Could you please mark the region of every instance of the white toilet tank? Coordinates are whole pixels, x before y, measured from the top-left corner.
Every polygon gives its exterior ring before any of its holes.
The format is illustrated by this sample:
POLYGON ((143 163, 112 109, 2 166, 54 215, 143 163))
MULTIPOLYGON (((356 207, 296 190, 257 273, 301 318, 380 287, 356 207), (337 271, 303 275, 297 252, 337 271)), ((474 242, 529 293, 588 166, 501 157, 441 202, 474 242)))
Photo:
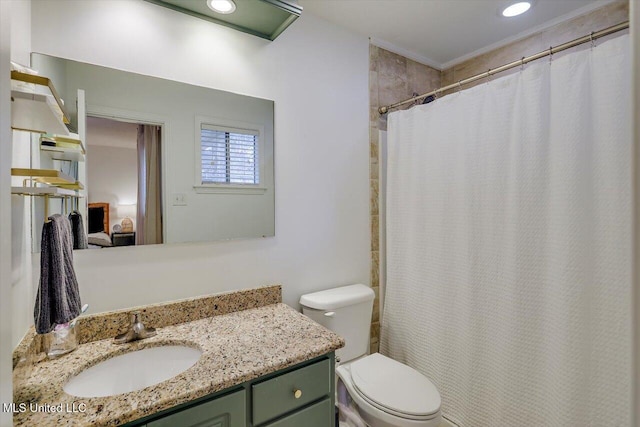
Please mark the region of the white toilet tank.
POLYGON ((305 315, 341 336, 345 339, 345 347, 336 351, 336 356, 343 363, 367 354, 369 345, 370 325, 375 294, 371 288, 361 284, 356 284, 303 295, 299 300, 305 315))

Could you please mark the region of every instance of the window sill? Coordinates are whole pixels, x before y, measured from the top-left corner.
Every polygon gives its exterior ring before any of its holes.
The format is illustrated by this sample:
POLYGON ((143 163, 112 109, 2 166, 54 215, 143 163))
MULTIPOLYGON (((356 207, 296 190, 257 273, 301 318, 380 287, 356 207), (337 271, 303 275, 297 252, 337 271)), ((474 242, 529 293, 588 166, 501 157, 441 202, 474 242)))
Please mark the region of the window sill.
POLYGON ((201 194, 243 194, 260 195, 266 193, 267 188, 263 187, 259 187, 250 185, 197 185, 193 187, 196 193, 201 194))

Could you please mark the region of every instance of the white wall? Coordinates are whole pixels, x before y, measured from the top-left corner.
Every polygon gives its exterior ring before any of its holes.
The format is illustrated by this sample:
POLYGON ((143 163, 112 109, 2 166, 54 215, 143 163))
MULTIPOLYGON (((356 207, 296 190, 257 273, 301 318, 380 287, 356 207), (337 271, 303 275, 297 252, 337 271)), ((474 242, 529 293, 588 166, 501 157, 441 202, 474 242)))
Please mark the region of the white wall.
POLYGON ((632 114, 634 142, 634 161, 633 165, 634 173, 633 187, 634 191, 634 252, 633 256, 634 268, 633 286, 634 298, 632 302, 632 310, 634 318, 633 355, 632 359, 634 363, 633 369, 634 373, 633 390, 633 426, 640 427, 640 120, 637 120, 640 116, 640 4, 636 1, 630 0, 630 18, 632 46, 632 87, 634 91, 632 114))
MULTIPOLYGON (((30 199, 22 196, 11 196, 11 298, 12 320, 12 347, 17 344, 33 321, 33 301, 31 245, 30 212, 30 199)), ((12 1, 11 20, 11 60, 28 66, 31 47, 30 15, 31 11, 30 2, 18 1, 12 1)), ((14 167, 30 167, 31 138, 29 133, 20 131, 13 131, 11 136, 13 141, 10 159, 14 167)), ((21 178, 12 178, 12 185, 21 185, 21 178)))
POLYGON ((284 301, 296 307, 300 294, 336 285, 369 281, 368 82, 368 39, 354 35, 305 13, 273 43, 138 0, 113 2, 99 1, 48 1, 32 3, 32 45, 34 51, 96 64, 274 100, 275 110, 276 237, 271 238, 201 244, 158 245, 120 248, 108 251, 77 251, 75 261, 83 300, 91 305, 91 312, 274 283, 284 284, 284 301))
MULTIPOLYGON (((129 205, 136 204, 138 179, 137 172, 137 150, 129 148, 88 145, 87 150, 87 167, 88 173, 87 184, 90 189, 88 203, 99 202, 106 202, 110 204, 110 223, 108 232, 112 229, 113 225, 121 222, 123 218, 118 216, 118 205, 123 204, 129 205)), ((92 132, 89 127, 88 136, 92 132)), ((135 227, 135 217, 132 218, 135 227)))
POLYGON ((85 146, 89 148, 93 146, 101 146, 127 148, 137 150, 137 134, 138 124, 95 117, 86 117, 87 133, 85 146))
MULTIPOLYGON (((12 160, 22 162, 29 151, 30 141, 28 136, 21 132, 12 133, 10 125, 11 120, 9 60, 28 64, 31 38, 30 33, 30 3, 17 1, 0 1, 0 141, 15 141, 15 145, 19 148, 14 155, 13 144, 0 143, 0 237, 0 334, 0 402, 7 403, 12 401, 12 365, 11 350, 23 335, 29 325, 32 309, 27 307, 31 304, 32 288, 30 251, 23 246, 28 240, 28 228, 21 225, 28 219, 28 204, 24 199, 12 197, 10 193, 11 181, 10 170, 12 160), (14 232, 15 224, 20 229, 14 232)), ((1 411, 0 416, 0 426, 4 427, 12 424, 11 414, 1 411)))
MULTIPOLYGON (((2 237, 0 241, 0 364, 0 402, 11 402, 12 398, 11 346, 12 331, 11 324, 11 300, 6 296, 11 295, 11 240, 2 237)), ((0 1, 0 141, 11 141, 10 91, 9 87, 10 75, 11 32, 10 31, 12 2, 0 1)), ((11 233, 10 223, 11 225, 10 190, 11 185, 10 170, 10 160, 12 156, 12 149, 11 144, 0 144, 0 236, 5 237, 11 233)), ((7 427, 11 425, 12 418, 10 413, 0 412, 0 426, 7 427)))

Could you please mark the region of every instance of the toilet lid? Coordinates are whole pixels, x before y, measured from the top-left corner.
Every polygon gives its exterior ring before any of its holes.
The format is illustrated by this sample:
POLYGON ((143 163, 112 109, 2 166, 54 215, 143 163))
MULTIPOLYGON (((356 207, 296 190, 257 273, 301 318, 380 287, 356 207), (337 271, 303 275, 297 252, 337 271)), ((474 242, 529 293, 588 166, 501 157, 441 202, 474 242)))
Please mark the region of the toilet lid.
POLYGON ((397 413, 423 417, 433 414, 440 410, 441 402, 440 394, 434 385, 429 380, 416 370, 378 353, 376 353, 351 363, 351 376, 354 384, 360 393, 381 407, 397 413))

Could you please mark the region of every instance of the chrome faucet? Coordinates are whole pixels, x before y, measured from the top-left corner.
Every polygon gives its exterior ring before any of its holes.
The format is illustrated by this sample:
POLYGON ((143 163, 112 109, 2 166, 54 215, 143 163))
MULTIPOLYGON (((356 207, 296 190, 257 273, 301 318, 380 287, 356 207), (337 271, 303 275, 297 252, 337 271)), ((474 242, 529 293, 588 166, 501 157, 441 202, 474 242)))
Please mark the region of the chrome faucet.
POLYGON ((138 312, 131 312, 131 324, 129 329, 124 333, 117 335, 114 339, 115 344, 122 344, 137 340, 145 339, 156 335, 156 331, 155 328, 148 328, 144 326, 140 319, 142 313, 138 312))

